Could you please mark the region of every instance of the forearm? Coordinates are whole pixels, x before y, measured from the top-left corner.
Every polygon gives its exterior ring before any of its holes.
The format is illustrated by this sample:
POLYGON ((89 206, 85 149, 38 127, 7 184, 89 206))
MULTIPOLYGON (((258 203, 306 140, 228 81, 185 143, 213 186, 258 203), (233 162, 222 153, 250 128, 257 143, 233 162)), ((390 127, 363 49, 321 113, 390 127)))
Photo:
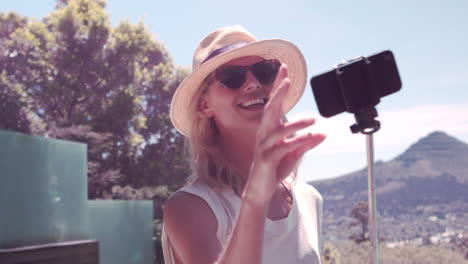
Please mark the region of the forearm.
POLYGON ((263 242, 267 203, 260 203, 243 196, 240 211, 230 238, 217 263, 222 264, 238 263, 253 264, 259 264, 261 260, 263 248, 263 242))

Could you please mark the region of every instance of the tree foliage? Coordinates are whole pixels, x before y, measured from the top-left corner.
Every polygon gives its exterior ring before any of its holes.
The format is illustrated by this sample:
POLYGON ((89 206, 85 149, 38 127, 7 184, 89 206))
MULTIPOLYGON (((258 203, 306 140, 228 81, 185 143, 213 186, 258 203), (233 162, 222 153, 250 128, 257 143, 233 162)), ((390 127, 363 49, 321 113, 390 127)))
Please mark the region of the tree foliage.
POLYGON ((351 209, 350 216, 355 219, 354 220, 354 221, 350 223, 350 227, 353 227, 358 226, 360 231, 350 236, 349 238, 358 244, 363 243, 361 242, 369 241, 369 222, 368 203, 366 202, 359 202, 351 209))
POLYGON ((60 0, 53 11, 39 22, 12 12, 0 15, 0 129, 4 129, 88 143, 88 160, 89 198, 112 198, 112 187, 118 185, 139 188, 146 186, 166 185, 172 190, 181 186, 189 170, 183 152, 183 137, 174 130, 169 120, 169 104, 176 87, 187 74, 185 70, 174 65, 167 51, 151 34, 142 22, 135 25, 127 21, 120 22, 116 27, 111 27, 104 0, 60 0))
POLYGON ((457 237, 451 242, 453 249, 461 254, 468 263, 468 232, 464 232, 462 235, 457 237))
POLYGON ((323 248, 321 256, 322 263, 325 264, 341 264, 341 257, 339 252, 337 248, 330 243, 326 243, 323 248))

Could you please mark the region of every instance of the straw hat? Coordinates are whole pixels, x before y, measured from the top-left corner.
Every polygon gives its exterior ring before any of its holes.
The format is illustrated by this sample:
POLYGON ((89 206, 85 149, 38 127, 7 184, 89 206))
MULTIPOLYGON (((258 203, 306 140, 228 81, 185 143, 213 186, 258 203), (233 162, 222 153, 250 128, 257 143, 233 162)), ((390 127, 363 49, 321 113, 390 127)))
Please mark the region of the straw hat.
POLYGON ((192 109, 188 107, 205 78, 217 68, 230 61, 241 57, 250 56, 258 56, 268 59, 276 59, 288 66, 288 71, 291 82, 291 86, 288 93, 285 97, 283 103, 283 111, 286 113, 294 106, 302 95, 306 85, 307 71, 304 57, 298 48, 292 43, 286 40, 280 39, 258 40, 241 26, 236 25, 218 29, 210 33, 203 39, 194 53, 192 71, 182 82, 176 90, 171 102, 170 113, 171 120, 175 128, 182 134, 188 137, 190 136, 191 126, 190 118, 192 109))

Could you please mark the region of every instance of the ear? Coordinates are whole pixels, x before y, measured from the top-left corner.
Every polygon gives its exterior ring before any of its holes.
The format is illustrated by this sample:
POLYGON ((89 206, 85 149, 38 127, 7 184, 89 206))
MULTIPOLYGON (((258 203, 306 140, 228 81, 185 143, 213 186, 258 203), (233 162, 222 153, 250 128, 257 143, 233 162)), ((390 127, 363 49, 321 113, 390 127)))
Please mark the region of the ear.
POLYGON ((205 96, 203 96, 200 101, 200 103, 199 108, 201 112, 205 117, 210 118, 212 117, 214 113, 212 109, 210 107, 208 101, 205 96))

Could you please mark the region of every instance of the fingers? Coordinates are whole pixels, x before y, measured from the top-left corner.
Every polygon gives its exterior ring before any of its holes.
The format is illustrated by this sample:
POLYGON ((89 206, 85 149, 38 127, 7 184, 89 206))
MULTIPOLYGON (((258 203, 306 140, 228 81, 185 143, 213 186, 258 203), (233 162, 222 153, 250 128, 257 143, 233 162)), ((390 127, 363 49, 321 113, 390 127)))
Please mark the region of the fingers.
MULTIPOLYGON (((285 138, 289 137, 299 130, 307 127, 315 123, 315 119, 311 118, 303 119, 299 121, 283 124, 281 118, 284 114, 282 110, 282 103, 290 87, 291 83, 290 79, 288 77, 288 67, 283 63, 280 68, 271 92, 269 100, 265 108, 261 126, 257 135, 257 146, 263 153, 272 151, 272 150, 277 148, 284 149, 285 153, 290 152, 291 150, 297 143, 293 140, 286 141, 285 138)), ((294 137, 298 142, 302 141, 304 137, 294 137)), ((281 155, 281 151, 277 153, 281 155)))
POLYGON ((288 175, 305 152, 313 148, 319 144, 325 139, 325 135, 321 134, 317 134, 293 135, 298 131, 316 123, 314 118, 308 118, 293 122, 284 123, 280 118, 284 116, 283 109, 283 101, 291 86, 291 82, 288 76, 288 70, 285 64, 281 66, 263 113, 261 124, 257 133, 257 140, 255 150, 255 156, 251 170, 252 175, 251 180, 265 181, 267 183, 273 180, 271 178, 263 175, 277 175, 273 177, 274 181, 288 175))
POLYGON ((264 115, 262 122, 267 130, 271 129, 281 124, 280 119, 283 114, 282 111, 282 105, 284 98, 288 91, 291 84, 291 81, 287 78, 288 74, 287 66, 284 64, 280 67, 278 75, 273 85, 273 90, 271 91, 269 100, 265 107, 264 115))
POLYGON ((296 156, 297 158, 298 159, 304 155, 305 153, 306 152, 311 149, 314 148, 325 140, 326 136, 327 135, 320 133, 318 133, 313 135, 311 134, 305 136, 313 137, 313 140, 309 140, 307 143, 307 144, 302 145, 297 148, 292 152, 293 156, 296 156))
POLYGON ((265 156, 264 158, 273 162, 278 162, 284 158, 288 154, 293 155, 294 158, 298 159, 307 151, 315 147, 321 143, 327 137, 323 134, 317 134, 307 133, 307 134, 296 137, 292 139, 286 139, 276 144, 270 149, 265 152, 265 156))
POLYGON ((275 93, 277 93, 280 86, 284 79, 286 79, 288 76, 288 69, 286 64, 283 64, 281 65, 273 85, 273 89, 271 92, 272 97, 275 93))
MULTIPOLYGON (((311 142, 312 145, 310 145, 304 144, 293 151, 288 153, 281 159, 280 164, 277 169, 277 181, 281 181, 288 177, 293 170, 297 165, 299 161, 307 151, 316 146, 317 146, 317 142, 311 142)), ((320 142, 324 142, 323 141, 325 137, 322 134, 323 138, 320 142)))
POLYGON ((298 131, 314 124, 316 119, 312 118, 307 118, 294 122, 286 123, 281 125, 271 132, 270 132, 268 136, 263 138, 263 140, 259 143, 262 145, 266 148, 269 148, 276 144, 279 141, 294 134, 294 133, 298 131))

